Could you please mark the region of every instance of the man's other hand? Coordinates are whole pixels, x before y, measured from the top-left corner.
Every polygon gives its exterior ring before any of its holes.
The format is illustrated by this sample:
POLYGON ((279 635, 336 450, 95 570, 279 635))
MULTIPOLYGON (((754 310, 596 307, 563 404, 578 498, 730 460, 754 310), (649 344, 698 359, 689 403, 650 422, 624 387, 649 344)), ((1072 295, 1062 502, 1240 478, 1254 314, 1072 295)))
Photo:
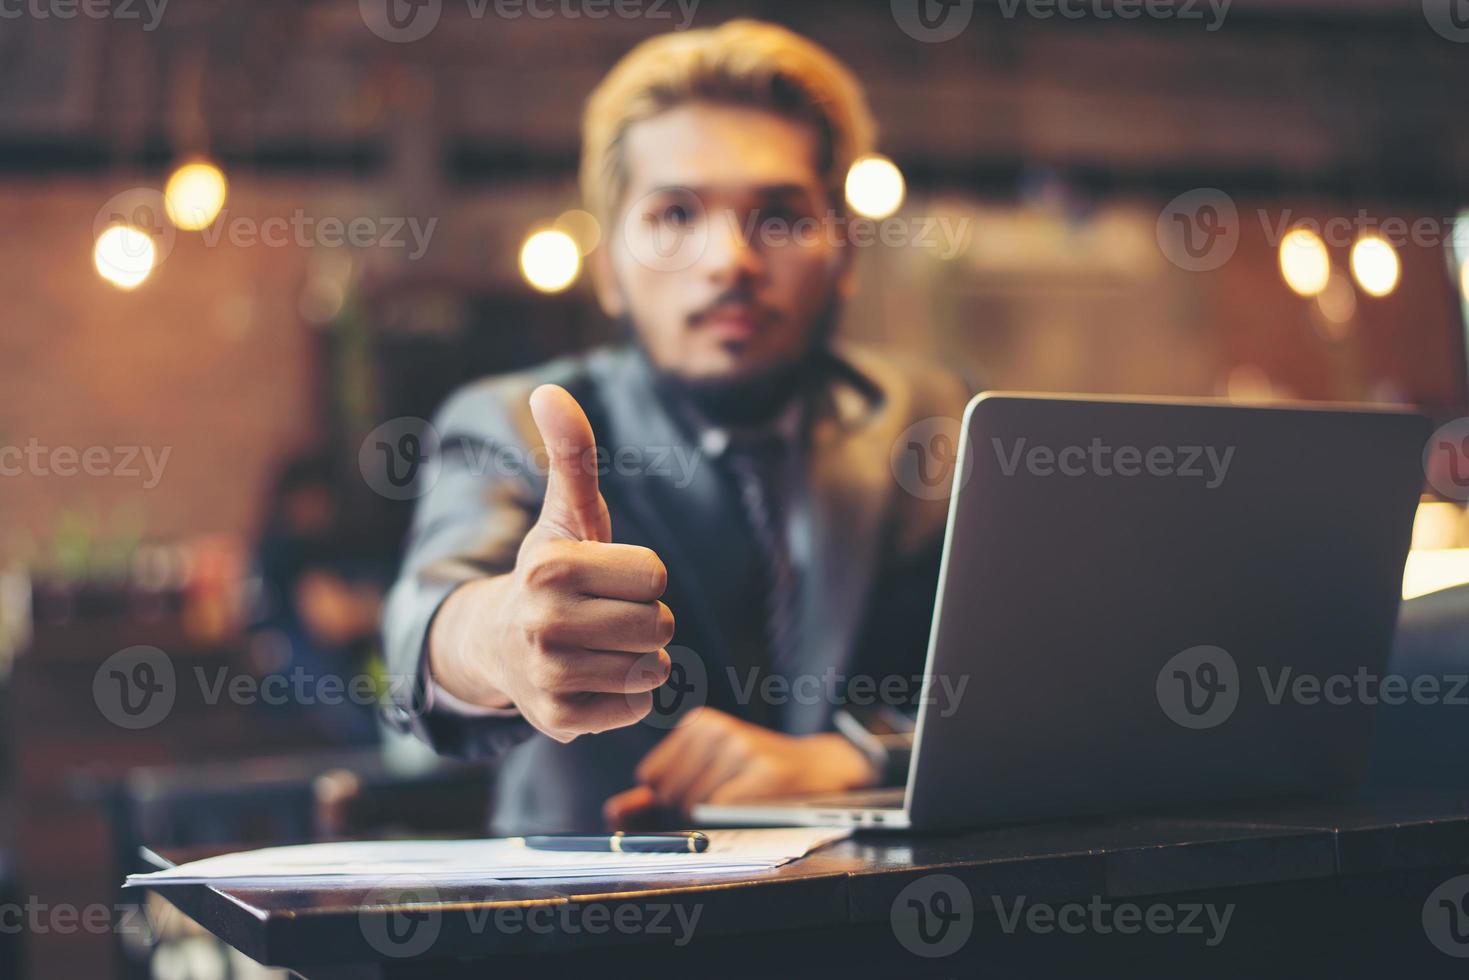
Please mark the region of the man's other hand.
POLYGON ((642 761, 636 769, 637 786, 611 797, 604 805, 603 815, 614 830, 637 822, 644 813, 660 806, 686 814, 697 803, 734 803, 768 798, 851 790, 874 786, 879 777, 865 756, 841 735, 832 733, 796 737, 763 728, 706 706, 690 712, 642 761))
POLYGON ((430 640, 430 670, 436 682, 459 699, 490 708, 515 708, 537 729, 558 741, 635 724, 652 710, 652 692, 667 679, 672 665, 665 647, 674 634, 674 617, 660 598, 667 585, 667 570, 657 554, 644 547, 611 543, 610 518, 598 486, 596 447, 590 423, 575 399, 563 388, 544 384, 530 395, 530 409, 548 453, 548 488, 538 521, 522 542, 513 572, 468 583, 451 593, 435 619, 430 640))

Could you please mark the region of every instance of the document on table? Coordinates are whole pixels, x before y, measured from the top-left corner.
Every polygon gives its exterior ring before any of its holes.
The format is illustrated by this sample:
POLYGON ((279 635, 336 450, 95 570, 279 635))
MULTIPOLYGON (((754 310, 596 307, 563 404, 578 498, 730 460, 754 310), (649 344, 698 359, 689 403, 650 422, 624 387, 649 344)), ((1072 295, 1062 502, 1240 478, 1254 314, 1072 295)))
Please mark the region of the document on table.
POLYGON ((182 884, 231 884, 240 886, 381 884, 396 878, 452 882, 546 878, 572 878, 688 874, 752 873, 772 869, 850 834, 850 829, 816 828, 767 828, 706 831, 711 846, 702 853, 630 853, 549 851, 530 849, 515 839, 353 841, 274 847, 213 857, 154 872, 128 875, 124 887, 182 884))

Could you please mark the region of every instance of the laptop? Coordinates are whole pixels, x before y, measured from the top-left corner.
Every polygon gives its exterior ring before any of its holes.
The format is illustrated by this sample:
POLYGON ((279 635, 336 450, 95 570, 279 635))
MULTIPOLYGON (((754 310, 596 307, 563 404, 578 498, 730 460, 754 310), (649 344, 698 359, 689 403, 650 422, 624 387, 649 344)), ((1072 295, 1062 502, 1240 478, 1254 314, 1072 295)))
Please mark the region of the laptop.
POLYGON ((715 825, 830 825, 913 830, 953 829, 1231 799, 1322 796, 1351 787, 1361 776, 1369 745, 1372 699, 1355 695, 1358 672, 1381 678, 1391 644, 1414 515, 1424 479, 1421 458, 1430 425, 1421 415, 1359 406, 1241 406, 1202 400, 1153 400, 984 393, 965 409, 908 779, 903 789, 694 807, 694 820, 715 825), (939 705, 934 693, 966 682, 955 705, 939 705))

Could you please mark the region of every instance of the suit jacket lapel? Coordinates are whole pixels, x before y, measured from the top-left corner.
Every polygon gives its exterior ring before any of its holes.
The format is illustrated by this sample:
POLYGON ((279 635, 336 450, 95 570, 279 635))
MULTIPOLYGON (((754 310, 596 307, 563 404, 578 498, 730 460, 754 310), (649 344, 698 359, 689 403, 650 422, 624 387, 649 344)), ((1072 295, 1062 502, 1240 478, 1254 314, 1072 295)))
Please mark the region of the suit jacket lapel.
POLYGON ((670 583, 678 582, 680 601, 675 614, 681 622, 687 620, 702 642, 696 652, 710 673, 730 662, 717 616, 708 599, 721 584, 693 556, 685 543, 708 537, 707 515, 720 512, 723 489, 713 465, 672 420, 655 393, 640 355, 631 350, 618 350, 601 363, 599 386, 606 412, 608 433, 598 434, 614 452, 620 446, 642 447, 649 458, 668 450, 677 473, 680 466, 689 466, 686 486, 642 476, 604 479, 604 494, 610 494, 609 505, 630 513, 668 568, 670 583))
POLYGON ((826 729, 833 707, 826 698, 828 670, 843 676, 852 657, 856 631, 860 625, 881 544, 881 523, 894 483, 889 470, 890 440, 881 426, 869 424, 873 409, 869 394, 839 383, 833 390, 828 406, 813 419, 807 447, 807 490, 801 505, 805 510, 804 526, 810 535, 808 564, 803 579, 802 640, 796 673, 822 678, 822 699, 793 699, 786 726, 798 734, 826 729))

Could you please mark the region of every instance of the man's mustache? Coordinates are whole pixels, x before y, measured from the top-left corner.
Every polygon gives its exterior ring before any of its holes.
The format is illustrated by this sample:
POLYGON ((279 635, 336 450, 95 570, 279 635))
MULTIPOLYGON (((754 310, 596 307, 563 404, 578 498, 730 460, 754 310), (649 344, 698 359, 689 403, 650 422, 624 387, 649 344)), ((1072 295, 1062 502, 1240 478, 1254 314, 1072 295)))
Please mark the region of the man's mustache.
POLYGON ((777 311, 760 303, 750 288, 737 286, 726 291, 709 304, 689 316, 687 321, 690 326, 698 325, 716 313, 722 308, 733 305, 749 306, 762 322, 772 322, 779 318, 777 311))

